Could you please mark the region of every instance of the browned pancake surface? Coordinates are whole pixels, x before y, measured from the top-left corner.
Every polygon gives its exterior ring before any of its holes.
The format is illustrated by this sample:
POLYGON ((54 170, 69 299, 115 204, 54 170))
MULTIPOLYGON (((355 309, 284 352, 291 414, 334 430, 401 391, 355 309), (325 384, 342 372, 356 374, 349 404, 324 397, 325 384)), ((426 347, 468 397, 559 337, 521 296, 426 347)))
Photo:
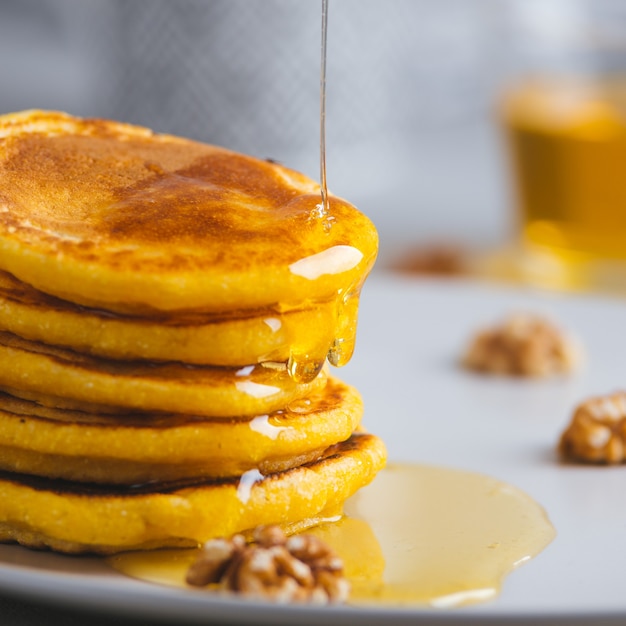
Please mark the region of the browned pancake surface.
POLYGON ((373 264, 377 246, 376 232, 368 219, 342 199, 331 198, 331 214, 319 213, 319 186, 306 177, 274 163, 245 156, 224 149, 105 120, 84 120, 57 113, 36 111, 0 117, 0 268, 48 293, 84 304, 102 304, 114 310, 171 310, 200 308, 222 310, 296 301, 310 293, 315 297, 329 296, 337 288, 337 274, 346 287, 357 282, 373 264), (319 280, 293 264, 331 249, 319 280))

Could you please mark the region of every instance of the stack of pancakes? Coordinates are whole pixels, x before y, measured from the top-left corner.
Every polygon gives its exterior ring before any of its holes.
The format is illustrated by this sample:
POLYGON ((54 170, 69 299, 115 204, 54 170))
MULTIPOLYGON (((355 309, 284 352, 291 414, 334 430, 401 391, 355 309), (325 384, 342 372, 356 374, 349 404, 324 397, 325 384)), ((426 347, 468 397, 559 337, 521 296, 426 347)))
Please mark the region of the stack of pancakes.
POLYGON ((354 389, 329 375, 325 361, 342 366, 353 352, 359 291, 376 257, 377 235, 370 221, 347 202, 333 196, 322 206, 318 184, 278 164, 137 127, 104 120, 85 120, 54 112, 29 111, 0 117, 0 540, 70 552, 111 553, 129 549, 196 545, 211 537, 235 533, 264 523, 295 524, 338 509, 346 498, 372 479, 385 461, 382 441, 359 430, 362 402, 354 389))

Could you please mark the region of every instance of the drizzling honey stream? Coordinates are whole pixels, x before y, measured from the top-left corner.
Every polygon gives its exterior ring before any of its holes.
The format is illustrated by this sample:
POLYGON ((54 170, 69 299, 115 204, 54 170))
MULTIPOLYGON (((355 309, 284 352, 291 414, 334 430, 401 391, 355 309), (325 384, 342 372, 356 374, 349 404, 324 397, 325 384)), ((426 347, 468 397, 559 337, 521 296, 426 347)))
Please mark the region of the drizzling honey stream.
POLYGON ((326 116, 326 71, 327 49, 328 9, 328 0, 322 0, 321 51, 320 76, 320 172, 321 194, 321 210, 326 213, 328 212, 328 194, 326 172, 326 130, 325 126, 326 116))

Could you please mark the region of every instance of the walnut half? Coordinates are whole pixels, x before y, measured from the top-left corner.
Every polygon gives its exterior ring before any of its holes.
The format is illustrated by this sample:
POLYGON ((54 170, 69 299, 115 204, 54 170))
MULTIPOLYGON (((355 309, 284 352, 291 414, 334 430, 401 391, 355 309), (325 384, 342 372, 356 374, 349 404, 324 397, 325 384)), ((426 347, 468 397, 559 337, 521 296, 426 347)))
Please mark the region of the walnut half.
POLYGON ((213 585, 219 589, 240 593, 253 597, 282 603, 293 602, 308 602, 318 604, 340 603, 348 599, 349 585, 343 574, 343 564, 329 546, 313 535, 295 535, 288 538, 278 526, 263 526, 255 529, 252 543, 247 543, 243 535, 236 535, 229 539, 220 538, 208 541, 187 573, 187 583, 193 586, 213 585))
POLYGON ((593 397, 580 404, 575 410, 570 423, 560 437, 559 446, 559 452, 564 459, 592 463, 619 464, 626 460, 626 392, 618 392, 612 395, 593 397))
POLYGON ((471 342, 462 360, 462 364, 467 368, 485 373, 529 377, 545 377, 573 370, 579 361, 579 351, 575 343, 553 324, 547 320, 535 315, 518 313, 508 317, 501 324, 478 332, 471 342))

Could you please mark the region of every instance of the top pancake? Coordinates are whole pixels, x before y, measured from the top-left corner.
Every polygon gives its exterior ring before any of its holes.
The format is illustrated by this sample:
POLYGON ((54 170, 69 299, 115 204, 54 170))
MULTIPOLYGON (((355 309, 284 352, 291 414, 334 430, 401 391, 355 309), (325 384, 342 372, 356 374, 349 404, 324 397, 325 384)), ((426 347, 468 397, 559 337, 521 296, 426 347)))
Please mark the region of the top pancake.
POLYGON ((288 308, 306 301, 326 301, 357 290, 374 262, 378 238, 371 222, 347 202, 331 196, 329 210, 322 210, 319 186, 307 177, 274 163, 241 155, 224 149, 167 135, 158 135, 147 129, 105 120, 84 120, 55 112, 31 111, 0 116, 0 268, 42 291, 75 303, 131 314, 145 314, 154 311, 228 311, 265 307, 288 308))

